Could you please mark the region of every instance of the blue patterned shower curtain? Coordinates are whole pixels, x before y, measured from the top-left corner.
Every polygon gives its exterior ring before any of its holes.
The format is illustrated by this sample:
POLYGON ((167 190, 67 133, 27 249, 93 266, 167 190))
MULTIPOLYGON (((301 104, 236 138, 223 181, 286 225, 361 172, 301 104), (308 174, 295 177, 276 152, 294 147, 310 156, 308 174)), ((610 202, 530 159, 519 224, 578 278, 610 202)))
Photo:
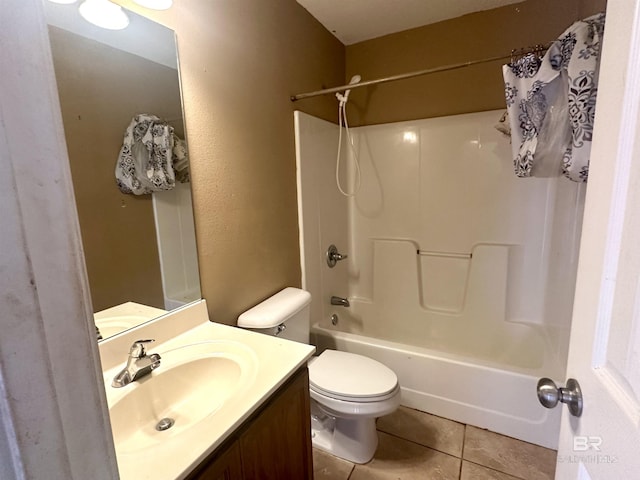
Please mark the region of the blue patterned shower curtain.
POLYGON ((520 177, 536 176, 537 166, 550 157, 556 157, 561 165, 562 174, 571 180, 578 182, 587 181, 596 102, 600 54, 605 22, 605 14, 598 14, 575 23, 554 42, 542 59, 532 53, 502 68, 505 82, 505 95, 510 122, 515 173, 520 177))

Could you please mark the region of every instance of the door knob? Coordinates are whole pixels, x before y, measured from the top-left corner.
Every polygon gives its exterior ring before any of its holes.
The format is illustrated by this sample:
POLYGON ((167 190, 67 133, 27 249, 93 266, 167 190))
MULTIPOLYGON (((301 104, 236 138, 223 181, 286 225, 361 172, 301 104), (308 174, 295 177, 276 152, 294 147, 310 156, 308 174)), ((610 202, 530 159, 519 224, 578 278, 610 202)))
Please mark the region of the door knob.
POLYGON ((559 402, 567 404, 569 411, 573 416, 580 417, 583 409, 583 399, 581 390, 578 381, 571 378, 567 380, 567 386, 558 388, 554 382, 548 378, 542 378, 538 381, 537 388, 537 393, 540 403, 547 408, 554 408, 559 402))

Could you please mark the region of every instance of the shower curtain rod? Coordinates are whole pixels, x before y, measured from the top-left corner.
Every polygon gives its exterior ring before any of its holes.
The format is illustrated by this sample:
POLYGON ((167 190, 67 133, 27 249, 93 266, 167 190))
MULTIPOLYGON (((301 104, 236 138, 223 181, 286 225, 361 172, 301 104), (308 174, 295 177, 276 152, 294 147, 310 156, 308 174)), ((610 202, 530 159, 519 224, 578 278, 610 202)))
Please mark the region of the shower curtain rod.
POLYGON ((346 90, 384 83, 411 78, 428 74, 465 68, 474 65, 496 61, 523 55, 526 53, 540 52, 549 48, 551 43, 539 45, 525 49, 512 50, 511 54, 486 58, 484 59, 458 63, 415 71, 372 80, 365 81, 353 84, 349 84, 291 96, 290 99, 292 102, 316 96, 344 91, 346 90))

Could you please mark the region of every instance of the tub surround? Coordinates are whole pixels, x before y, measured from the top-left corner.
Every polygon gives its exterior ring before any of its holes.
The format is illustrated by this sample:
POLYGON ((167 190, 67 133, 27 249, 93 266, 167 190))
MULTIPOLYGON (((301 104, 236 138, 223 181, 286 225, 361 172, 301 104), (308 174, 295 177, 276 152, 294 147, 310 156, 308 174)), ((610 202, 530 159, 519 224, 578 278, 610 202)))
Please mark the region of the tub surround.
MULTIPOLYGON (((213 343, 222 341, 240 344, 254 356, 252 363, 255 367, 246 373, 252 377, 247 384, 234 393, 219 408, 196 424, 181 430, 157 432, 161 441, 146 449, 129 451, 124 451, 118 440, 118 432, 114 434, 118 465, 121 479, 184 479, 218 448, 278 390, 296 372, 304 366, 315 350, 312 346, 263 335, 209 321, 205 300, 200 300, 145 324, 101 342, 99 347, 103 368, 108 403, 110 408, 132 389, 139 388, 142 383, 136 382, 123 388, 111 388, 111 380, 124 366, 130 347, 134 340, 152 338, 157 340, 148 347, 148 352, 161 354, 186 345, 213 343)), ((151 373, 149 381, 153 382, 153 376, 162 374, 162 365, 151 373)), ((131 412, 133 420, 136 412, 131 412)))
MULTIPOLYGON (((352 129, 362 175, 361 188, 355 197, 348 199, 337 193, 334 176, 339 127, 299 112, 295 116, 298 139, 298 178, 303 284, 317 301, 312 304, 312 321, 331 329, 331 315, 338 315, 338 330, 497 363, 510 370, 552 367, 546 375, 562 377, 565 368, 585 187, 556 177, 520 179, 514 176, 508 140, 493 127, 503 111, 493 111, 352 129), (331 243, 350 256, 330 270, 322 258, 331 243), (333 295, 349 298, 350 308, 331 306, 328 300, 333 295)), ((342 179, 354 179, 352 150, 344 149, 342 179)))
MULTIPOLYGON (((403 392, 401 404, 549 447, 556 443, 560 416, 543 411, 534 394, 537 377, 549 376, 564 381, 585 187, 558 177, 519 179, 514 174, 508 140, 493 127, 504 111, 490 111, 351 129, 360 166, 361 188, 352 199, 341 196, 334 185, 338 126, 296 111, 300 236, 303 287, 312 293, 312 320, 319 350, 330 348, 365 355, 382 362, 397 373, 403 392), (334 268, 328 268, 323 256, 331 243, 349 257, 334 268), (498 401, 485 397, 486 388, 509 393, 498 401), (331 296, 347 297, 350 307, 330 305, 331 296)), ((340 176, 350 188, 356 175, 352 150, 344 147, 340 176)))

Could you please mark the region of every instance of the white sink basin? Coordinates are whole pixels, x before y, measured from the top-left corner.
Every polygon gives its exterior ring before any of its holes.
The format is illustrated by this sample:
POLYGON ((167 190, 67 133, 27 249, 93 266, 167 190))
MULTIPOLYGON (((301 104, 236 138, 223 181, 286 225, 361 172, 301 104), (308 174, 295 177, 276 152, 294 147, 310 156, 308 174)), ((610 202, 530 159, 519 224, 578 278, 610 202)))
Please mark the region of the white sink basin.
POLYGON ((161 365, 149 375, 124 387, 120 388, 110 403, 110 413, 114 439, 120 453, 125 454, 137 452, 177 438, 207 417, 215 415, 226 403, 242 394, 253 382, 257 368, 257 358, 253 350, 241 343, 232 341, 207 341, 164 351, 149 349, 149 353, 160 353, 161 365), (160 421, 165 419, 167 424, 174 424, 165 430, 156 429, 160 421))

